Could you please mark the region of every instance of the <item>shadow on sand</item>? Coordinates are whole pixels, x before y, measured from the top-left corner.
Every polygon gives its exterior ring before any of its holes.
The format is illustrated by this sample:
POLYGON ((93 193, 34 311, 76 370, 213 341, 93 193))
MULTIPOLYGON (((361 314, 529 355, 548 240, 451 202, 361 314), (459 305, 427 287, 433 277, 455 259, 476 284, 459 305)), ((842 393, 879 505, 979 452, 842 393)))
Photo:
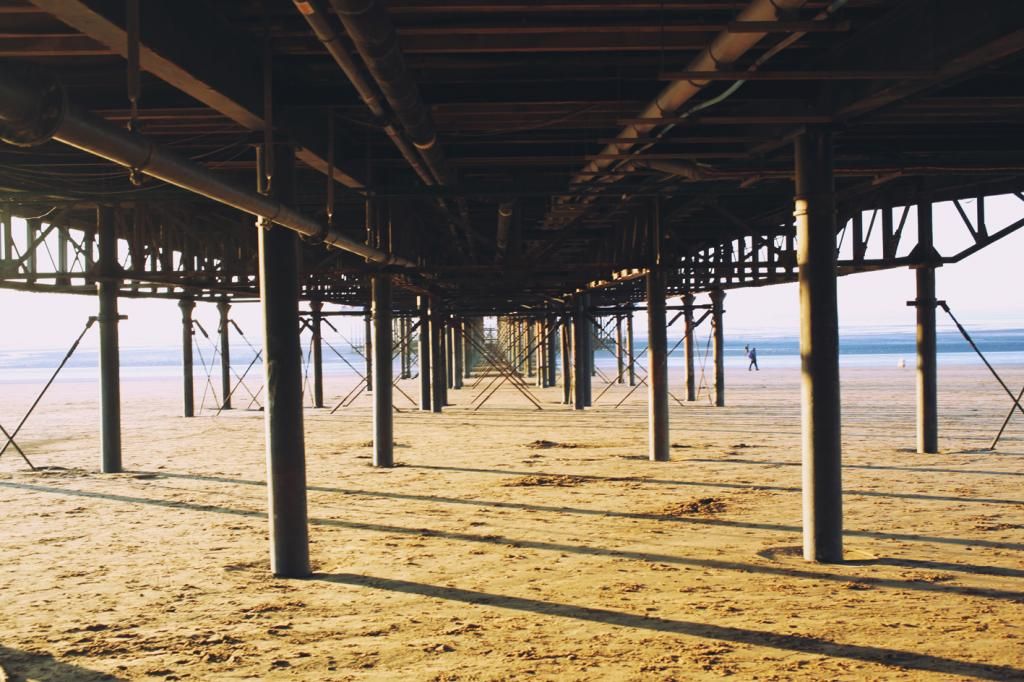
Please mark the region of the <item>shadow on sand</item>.
MULTIPOLYGON (((802 491, 800 487, 734 483, 686 481, 682 480, 648 478, 642 475, 627 477, 614 477, 580 474, 573 474, 582 479, 601 481, 617 481, 630 480, 645 484, 674 485, 684 487, 696 487, 795 493, 800 494, 802 491)), ((1024 500, 934 495, 919 493, 905 493, 844 489, 844 495, 949 502, 968 502, 1017 506, 1024 506, 1024 500)), ((560 475, 560 474, 537 470, 523 471, 416 464, 408 464, 402 466, 419 469, 523 476, 546 475, 560 475)), ((686 461, 697 461, 688 457, 686 461)))
POLYGON ((606 609, 586 607, 387 578, 338 573, 313 575, 313 579, 339 584, 417 595, 425 597, 500 608, 549 616, 716 640, 859 661, 914 670, 943 673, 948 675, 990 680, 1014 679, 1024 675, 1024 670, 1007 666, 990 665, 877 646, 850 645, 813 637, 633 614, 606 609))
POLYGON ((0 664, 10 677, 4 677, 0 671, 0 679, 8 679, 12 682, 22 682, 26 680, 35 680, 41 682, 119 682, 126 679, 57 660, 50 654, 28 652, 10 648, 0 645, 0 664))
MULTIPOLYGON (((391 534, 401 534, 419 537, 436 537, 463 542, 508 546, 543 551, 634 560, 655 563, 690 566, 716 570, 750 572, 789 578, 825 581, 847 584, 853 581, 865 586, 929 592, 1024 602, 1024 592, 972 587, 924 580, 891 578, 784 566, 679 556, 646 552, 512 538, 495 534, 482 535, 473 533, 408 527, 325 518, 309 518, 310 525, 391 534)), ((0 481, 0 487, 28 490, 45 493, 106 500, 189 511, 207 512, 252 518, 266 519, 266 514, 260 511, 105 493, 0 481)), ((979 573, 1017 570, 954 564, 948 564, 960 571, 970 568, 979 573)), ((906 568, 919 568, 910 561, 906 568)))

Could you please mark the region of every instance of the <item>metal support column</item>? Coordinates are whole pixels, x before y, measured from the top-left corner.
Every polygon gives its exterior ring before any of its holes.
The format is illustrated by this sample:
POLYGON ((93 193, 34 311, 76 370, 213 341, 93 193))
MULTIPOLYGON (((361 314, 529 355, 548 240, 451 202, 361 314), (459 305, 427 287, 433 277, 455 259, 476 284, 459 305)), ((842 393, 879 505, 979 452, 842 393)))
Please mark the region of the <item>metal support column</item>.
POLYGON ((550 317, 547 322, 550 328, 547 340, 547 347, 548 359, 547 370, 548 374, 547 379, 547 385, 554 388, 557 384, 557 373, 559 330, 558 318, 554 317, 550 317))
POLYGON ((626 314, 626 345, 627 367, 627 377, 629 386, 635 386, 636 382, 635 349, 633 322, 633 312, 631 311, 626 314))
POLYGON ((440 309, 439 301, 433 297, 430 301, 430 322, 429 326, 430 346, 430 356, 433 360, 431 373, 432 383, 432 398, 431 407, 433 412, 441 412, 445 402, 444 398, 445 376, 444 359, 442 353, 443 318, 440 309))
POLYGON ((452 344, 452 352, 454 357, 453 386, 454 390, 463 388, 464 363, 464 348, 465 346, 463 337, 464 331, 464 321, 460 318, 455 318, 452 324, 453 335, 452 344))
POLYGON ((379 467, 392 467, 394 463, 393 453, 394 441, 393 437, 392 334, 392 319, 391 310, 392 284, 389 275, 381 273, 372 276, 372 312, 375 356, 373 365, 375 374, 374 381, 376 388, 373 398, 373 421, 374 429, 373 452, 373 465, 379 467))
POLYGON ((797 255, 801 314, 803 531, 804 558, 810 561, 837 562, 843 559, 840 417, 839 342, 836 288, 837 274, 835 239, 836 229, 832 139, 829 133, 820 129, 811 129, 797 137, 795 146, 796 180, 795 214, 797 229, 797 255))
POLYGON ((712 305, 713 357, 715 379, 714 383, 715 399, 715 405, 721 407, 725 405, 725 383, 724 350, 723 303, 725 296, 725 292, 719 288, 710 292, 710 297, 712 305))
POLYGON ((694 353, 694 312, 693 308, 695 297, 688 293, 683 297, 684 311, 684 345, 686 392, 686 401, 696 401, 696 387, 694 353))
POLYGON ((923 264, 916 269, 917 298, 916 303, 916 331, 917 365, 916 385, 917 413, 916 428, 917 452, 924 454, 938 453, 937 374, 935 269, 932 265, 934 252, 933 243, 933 218, 931 201, 927 198, 918 203, 918 251, 923 264))
POLYGON ((219 318, 219 342, 221 361, 221 392, 222 399, 221 410, 231 410, 231 392, 232 388, 230 351, 229 320, 230 303, 226 300, 222 300, 217 303, 219 318))
POLYGON ((400 316, 398 322, 399 329, 400 367, 399 379, 410 379, 410 360, 409 329, 408 318, 405 316, 400 316))
POLYGON ((585 320, 583 334, 584 353, 583 358, 585 369, 583 377, 584 405, 589 408, 592 404, 592 391, 593 377, 596 373, 595 366, 595 323, 589 318, 590 308, 590 295, 583 295, 585 320))
POLYGON ((446 320, 444 339, 446 364, 446 400, 447 398, 447 389, 454 389, 455 385, 455 377, 456 373, 455 368, 455 347, 454 340, 455 334, 454 330, 455 322, 452 318, 446 320))
MULTIPOLYGON (((298 309, 300 289, 299 282, 299 237, 296 233, 274 224, 258 228, 258 247, 264 357, 265 412, 270 536, 271 571, 279 577, 303 577, 310 574, 307 517, 306 475, 303 425, 302 360, 298 309)), ((287 204, 293 200, 294 156, 291 148, 282 146, 275 149, 272 179, 272 196, 287 204)))
POLYGON ((482 343, 482 336, 475 333, 476 319, 470 320, 464 320, 463 331, 463 362, 464 378, 470 378, 472 375, 472 370, 476 360, 476 352, 473 347, 471 339, 477 339, 478 342, 482 343))
POLYGON ((311 337, 312 356, 314 408, 324 408, 323 366, 322 343, 322 335, 323 305, 322 301, 310 301, 311 319, 311 337))
POLYGON ((572 352, 571 347, 572 329, 568 314, 560 320, 561 330, 561 366, 563 397, 563 404, 568 405, 572 403, 572 352))
POLYGON ((99 347, 101 450, 101 472, 106 473, 117 473, 122 471, 119 370, 118 309, 118 281, 117 240, 114 228, 114 210, 109 207, 99 207, 97 213, 98 258, 97 267, 99 276, 96 283, 99 302, 99 347))
POLYGON ((526 367, 526 377, 534 377, 538 366, 536 362, 537 356, 533 351, 536 341, 536 330, 534 322, 531 318, 523 322, 526 328, 526 345, 524 350, 526 367))
POLYGON ((573 400, 574 409, 581 410, 586 406, 586 400, 585 383, 589 377, 586 359, 586 342, 588 323, 586 316, 586 308, 583 296, 577 296, 575 304, 575 316, 573 322, 573 400))
POLYGON ((615 317, 615 336, 616 374, 616 383, 621 384, 625 382, 625 360, 624 353, 622 315, 618 313, 615 317))
POLYGON ((182 315, 182 351, 183 373, 183 416, 187 418, 194 417, 194 387, 193 344, 194 331, 193 324, 193 311, 196 305, 192 299, 180 299, 179 304, 182 315))
POLYGON ((648 410, 649 414, 649 460, 654 461, 668 461, 670 448, 669 435, 669 411, 665 282, 664 272, 655 266, 647 272, 646 279, 648 322, 649 388, 648 410))
MULTIPOLYGON (((364 340, 366 391, 373 392, 373 333, 371 317, 372 312, 368 309, 364 318, 364 340)), ((371 279, 371 289, 372 287, 372 277, 371 279)))
POLYGON ((420 295, 418 301, 420 320, 418 339, 420 397, 420 411, 431 411, 432 407, 431 358, 431 335, 430 314, 428 298, 420 295))

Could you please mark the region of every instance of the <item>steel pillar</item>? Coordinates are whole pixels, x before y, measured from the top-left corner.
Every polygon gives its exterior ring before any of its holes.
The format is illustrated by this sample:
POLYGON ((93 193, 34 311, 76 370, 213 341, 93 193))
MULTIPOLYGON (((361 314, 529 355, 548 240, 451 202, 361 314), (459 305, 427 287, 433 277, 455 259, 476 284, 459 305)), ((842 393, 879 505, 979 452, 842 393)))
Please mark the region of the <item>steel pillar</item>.
POLYGON ((399 334, 399 348, 400 366, 399 379, 405 379, 410 378, 409 366, 410 362, 408 331, 408 318, 404 316, 400 316, 398 320, 399 334))
POLYGON ((534 319, 529 322, 534 330, 535 345, 534 356, 536 362, 535 385, 540 388, 546 387, 546 379, 547 375, 546 362, 546 347, 543 323, 540 319, 534 319))
POLYGON ((368 309, 364 319, 364 340, 366 392, 373 392, 373 331, 371 318, 372 314, 368 309))
POLYGON ((635 348, 633 322, 633 313, 631 310, 626 316, 626 345, 627 367, 627 377, 629 386, 636 386, 635 348))
POLYGON ((648 345, 649 367, 648 389, 649 435, 649 460, 654 461, 668 461, 670 448, 669 431, 669 411, 665 283, 664 272, 656 267, 649 270, 646 276, 646 285, 648 320, 648 345))
POLYGON ((554 388, 557 384, 557 373, 559 329, 558 321, 556 317, 552 317, 548 319, 549 331, 547 342, 548 363, 547 366, 547 385, 554 388))
POLYGON ((713 351, 715 405, 721 407, 725 405, 725 383, 724 350, 723 302, 726 294, 723 290, 717 289, 710 292, 712 307, 713 351))
POLYGON ((420 320, 418 339, 420 398, 420 411, 431 411, 432 407, 431 335, 430 312, 428 298, 420 295, 418 301, 420 320))
POLYGON ((582 379, 585 407, 590 407, 592 403, 592 380, 595 373, 595 358, 594 353, 595 339, 594 322, 589 318, 590 304, 590 295, 584 295, 584 322, 582 339, 584 351, 583 360, 585 369, 582 379))
POLYGON ((586 401, 585 383, 588 376, 588 369, 586 359, 586 342, 587 330, 586 309, 583 296, 577 296, 573 324, 573 401, 574 409, 579 410, 585 409, 586 401))
POLYGON ((935 269, 931 264, 934 251, 933 242, 933 213, 930 198, 918 203, 918 249, 925 264, 916 269, 917 298, 916 303, 916 336, 917 358, 916 392, 917 404, 917 452, 924 454, 938 453, 937 365, 935 269))
MULTIPOLYGON (((299 238, 296 233, 275 225, 258 228, 259 271, 263 328, 266 442, 268 472, 267 481, 269 505, 271 571, 279 577, 303 577, 310 574, 307 519, 306 479, 303 421, 302 359, 298 310, 299 298, 299 238)), ((274 151, 273 196, 285 203, 293 200, 294 156, 290 148, 281 146, 274 151)))
POLYGON ((444 337, 446 377, 446 405, 447 403, 447 389, 454 389, 456 372, 455 368, 454 319, 446 320, 444 337))
POLYGON ((472 375, 472 370, 476 360, 476 352, 472 345, 471 338, 475 338, 479 343, 483 342, 482 335, 475 334, 476 319, 472 319, 464 322, 463 337, 463 362, 464 378, 470 378, 472 375))
POLYGON ((217 305, 219 316, 219 325, 218 330, 221 361, 221 387, 222 395, 221 410, 232 409, 231 400, 232 383, 231 378, 230 344, 229 327, 230 323, 229 319, 230 303, 226 300, 220 300, 217 305))
POLYGON ((839 343, 836 287, 837 273, 835 240, 836 230, 832 139, 828 132, 813 128, 797 137, 795 146, 796 180, 795 214, 797 230, 797 258, 800 296, 802 379, 803 543, 805 560, 837 563, 843 559, 840 417, 839 343))
POLYGON ((458 318, 453 320, 452 329, 453 333, 452 344, 452 350, 454 362, 453 381, 453 389, 461 389, 463 386, 464 364, 464 321, 458 318))
POLYGON ((119 369, 118 308, 118 281, 117 240, 114 228, 114 210, 109 207, 99 207, 97 213, 98 258, 97 267, 98 272, 97 285, 99 309, 98 321, 99 327, 100 417, 101 472, 106 473, 117 473, 122 471, 119 369))
POLYGON ((374 381, 376 388, 373 398, 373 422, 374 428, 373 465, 379 467, 392 467, 394 463, 393 452, 394 445, 393 430, 392 322, 391 305, 392 283, 388 274, 374 274, 372 278, 372 311, 375 360, 373 365, 375 374, 374 381))
POLYGON ((452 383, 452 363, 450 355, 450 344, 448 319, 446 313, 442 313, 439 328, 439 336, 440 348, 438 369, 440 374, 440 386, 442 401, 441 403, 444 407, 450 405, 448 391, 452 383))
POLYGON ((194 331, 193 324, 193 311, 196 305, 192 299, 180 299, 179 304, 182 315, 182 351, 183 373, 183 416, 187 418, 194 417, 194 387, 193 344, 194 331))
POLYGON ((625 360, 624 353, 622 315, 618 313, 615 317, 615 339, 616 371, 616 383, 621 384, 625 382, 625 360))
POLYGON ((322 301, 310 301, 311 321, 311 337, 312 356, 314 408, 324 408, 323 362, 322 347, 322 335, 323 305, 322 301))
POLYGON ((694 354, 694 311, 693 307, 695 298, 692 294, 687 294, 683 297, 684 313, 684 345, 685 367, 686 401, 696 401, 696 386, 694 354))
POLYGON ((534 351, 534 347, 536 343, 536 328, 533 320, 526 320, 524 324, 526 328, 526 344, 525 348, 526 376, 531 377, 535 376, 537 365, 536 361, 537 357, 534 351))
POLYGON ((561 368, 562 372, 563 404, 568 405, 573 402, 572 369, 572 358, 573 356, 571 347, 572 339, 572 327, 568 315, 561 319, 561 368))
POLYGON ((430 303, 430 327, 429 331, 430 341, 430 355, 433 360, 433 365, 431 374, 432 382, 432 400, 431 407, 433 412, 441 412, 445 403, 444 397, 445 377, 444 359, 442 354, 443 344, 443 321, 439 303, 436 298, 431 298, 430 303))
POLYGON ((34 283, 36 279, 35 275, 38 269, 37 246, 34 242, 42 227, 42 221, 38 218, 30 218, 25 221, 25 250, 23 258, 23 266, 27 273, 26 280, 29 283, 34 283))

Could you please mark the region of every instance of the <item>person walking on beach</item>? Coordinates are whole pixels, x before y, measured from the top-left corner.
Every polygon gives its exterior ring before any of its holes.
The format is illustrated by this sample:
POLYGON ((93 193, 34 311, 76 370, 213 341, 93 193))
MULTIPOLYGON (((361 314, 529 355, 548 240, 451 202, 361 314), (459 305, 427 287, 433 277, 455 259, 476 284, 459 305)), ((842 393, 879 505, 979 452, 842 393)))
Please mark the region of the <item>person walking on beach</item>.
POLYGON ((747 344, 745 347, 746 354, 751 363, 748 366, 748 371, 756 370, 759 371, 759 368, 757 362, 757 356, 756 347, 752 348, 747 344))

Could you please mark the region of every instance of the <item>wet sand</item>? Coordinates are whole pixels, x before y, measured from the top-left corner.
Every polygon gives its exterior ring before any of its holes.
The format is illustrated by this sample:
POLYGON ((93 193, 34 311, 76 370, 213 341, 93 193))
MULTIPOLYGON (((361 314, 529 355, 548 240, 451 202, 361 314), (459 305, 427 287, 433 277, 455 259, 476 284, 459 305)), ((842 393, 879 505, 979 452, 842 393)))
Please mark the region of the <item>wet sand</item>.
MULTIPOLYGON (((538 390, 543 412, 507 387, 474 413, 471 389, 450 392, 455 405, 440 415, 418 413, 396 392, 396 469, 369 467, 370 407, 366 398, 332 416, 325 410, 306 410, 311 553, 316 574, 309 580, 277 580, 268 575, 263 413, 243 410, 188 420, 179 417, 180 388, 175 381, 124 381, 124 475, 99 475, 95 385, 59 383, 18 440, 38 466, 54 467, 32 474, 11 450, 1 458, 0 665, 13 680, 257 680, 564 680, 825 679, 1024 679, 1024 417, 1016 417, 996 454, 983 450, 1003 420, 1010 402, 983 368, 940 369, 941 455, 914 454, 914 371, 843 369, 844 473, 847 563, 817 566, 800 560, 799 375, 794 370, 729 371, 726 409, 710 407, 707 400, 671 407, 672 462, 647 462, 645 388, 614 409, 629 387, 614 386, 591 410, 579 415, 557 404, 562 389, 538 390)), ((0 395, 0 422, 12 429, 38 387, 5 384, 0 395)), ((340 398, 353 383, 332 379, 327 392, 340 398)), ((1011 387, 1024 384, 1024 367, 1004 373, 1011 387)), ((414 397, 416 381, 401 384, 414 397)))

